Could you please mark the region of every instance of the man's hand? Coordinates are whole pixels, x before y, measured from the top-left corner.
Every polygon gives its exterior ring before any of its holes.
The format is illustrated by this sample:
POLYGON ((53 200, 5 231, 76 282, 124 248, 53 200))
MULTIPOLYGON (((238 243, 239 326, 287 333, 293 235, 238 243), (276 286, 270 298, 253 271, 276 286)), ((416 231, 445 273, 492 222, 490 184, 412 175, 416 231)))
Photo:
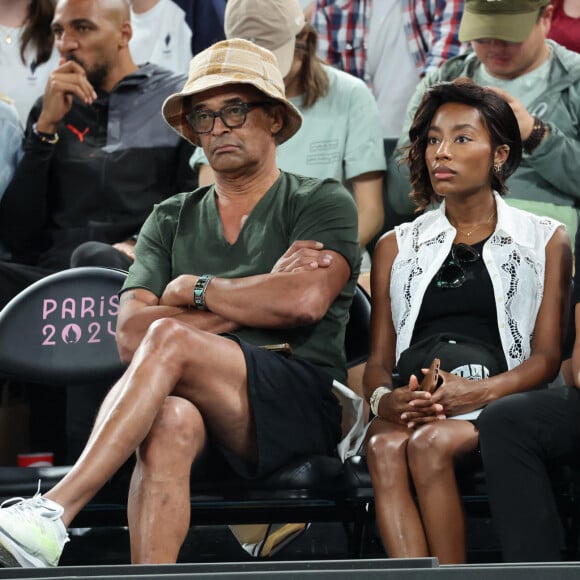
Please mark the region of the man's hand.
POLYGON ((135 240, 129 239, 112 245, 117 250, 128 256, 133 262, 135 258, 135 254, 134 250, 135 246, 135 240))
POLYGON ((522 141, 525 141, 530 135, 534 126, 534 118, 526 109, 524 105, 520 101, 505 90, 495 87, 488 86, 487 88, 492 90, 504 99, 510 105, 519 125, 520 133, 522 141))
POLYGON ((310 240, 297 240, 291 244, 289 248, 278 260, 271 271, 272 273, 281 272, 292 272, 309 271, 329 267, 332 263, 333 258, 331 254, 323 250, 324 246, 321 242, 310 240))
POLYGON ((159 305, 187 308, 193 304, 193 290, 199 276, 191 275, 181 275, 168 283, 159 301, 159 305))
POLYGON ((60 122, 71 109, 74 94, 86 104, 92 103, 97 97, 95 90, 88 80, 84 68, 79 64, 73 61, 61 61, 60 65, 49 76, 45 89, 43 100, 43 106, 37 124, 37 130, 42 133, 55 133, 60 122))

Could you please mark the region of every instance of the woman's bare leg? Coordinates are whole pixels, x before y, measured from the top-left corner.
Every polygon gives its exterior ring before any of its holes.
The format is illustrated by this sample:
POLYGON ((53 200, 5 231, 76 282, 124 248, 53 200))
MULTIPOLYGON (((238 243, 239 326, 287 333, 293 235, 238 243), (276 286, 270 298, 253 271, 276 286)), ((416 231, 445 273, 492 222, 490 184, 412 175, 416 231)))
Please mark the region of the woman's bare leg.
POLYGON ((473 424, 467 421, 449 419, 429 424, 417 429, 409 439, 408 448, 408 460, 421 512, 421 517, 427 538, 430 554, 438 558, 441 564, 463 563, 466 557, 465 538, 465 526, 463 506, 457 485, 454 466, 454 458, 477 448, 478 436, 477 430, 473 424))
POLYGON ((412 432, 406 427, 377 418, 371 423, 367 436, 367 461, 374 489, 376 517, 382 541, 388 555, 395 558, 428 556, 426 537, 417 507, 411 493, 407 459, 407 447, 408 439, 412 432))

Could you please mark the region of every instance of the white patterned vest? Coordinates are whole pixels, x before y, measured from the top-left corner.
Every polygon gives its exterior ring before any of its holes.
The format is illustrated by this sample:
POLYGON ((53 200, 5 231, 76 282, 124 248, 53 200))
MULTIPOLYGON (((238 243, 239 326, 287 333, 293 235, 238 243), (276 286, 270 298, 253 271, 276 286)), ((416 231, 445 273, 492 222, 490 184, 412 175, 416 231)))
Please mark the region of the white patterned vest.
MULTIPOLYGON (((484 245, 482 257, 490 277, 496 302, 497 320, 502 346, 509 369, 513 369, 529 357, 536 318, 543 297, 546 248, 547 243, 560 223, 549 218, 542 217, 508 206, 496 192, 497 224, 494 232, 484 245)), ((456 231, 445 216, 445 201, 438 209, 427 212, 413 221, 396 227, 398 253, 393 263, 391 274, 390 292, 393 322, 397 338, 396 349, 396 360, 409 345, 425 292, 451 250, 456 231)))

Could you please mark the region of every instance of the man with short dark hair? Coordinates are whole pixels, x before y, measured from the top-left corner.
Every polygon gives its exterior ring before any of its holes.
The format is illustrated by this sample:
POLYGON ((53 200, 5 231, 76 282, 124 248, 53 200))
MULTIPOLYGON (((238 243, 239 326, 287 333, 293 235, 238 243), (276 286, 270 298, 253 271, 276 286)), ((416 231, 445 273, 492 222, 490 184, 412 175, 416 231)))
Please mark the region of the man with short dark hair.
MULTIPOLYGON (((135 237, 154 204, 177 192, 191 189, 195 183, 186 161, 193 150, 191 145, 179 139, 165 124, 158 111, 165 98, 184 84, 185 77, 151 64, 137 67, 128 49, 131 33, 129 6, 126 0, 60 0, 57 4, 52 26, 56 46, 61 55, 61 65, 50 74, 43 98, 34 106, 29 118, 24 145, 24 156, 0 204, 0 240, 13 253, 13 263, 0 263, 0 307, 27 285, 49 273, 68 268, 75 248, 86 242, 106 244, 92 250, 106 253, 100 264, 127 268, 131 262, 135 237)), ((84 265, 77 259, 72 265, 84 265)))
MULTIPOLYGON (((178 192, 191 190, 197 182, 187 164, 194 148, 170 131, 159 112, 164 99, 182 86, 186 78, 153 64, 135 65, 128 48, 132 33, 128 0, 59 0, 51 26, 61 58, 60 65, 50 74, 43 98, 36 103, 30 114, 24 144, 24 154, 0 204, 0 245, 11 253, 10 261, 0 261, 0 308, 30 284, 53 272, 80 266, 98 266, 128 269, 132 262, 136 235, 155 204, 178 192)), ((74 460, 85 442, 97 409, 109 385, 87 389, 75 385, 67 389, 66 420, 63 388, 29 387, 31 403, 31 445, 36 451, 50 445, 59 463, 74 460), (55 432, 54 425, 66 422, 67 435, 66 450, 59 431, 55 432)))
POLYGON ((136 449, 137 463, 131 485, 128 512, 133 562, 174 562, 190 525, 189 492, 191 466, 209 446, 211 458, 245 479, 270 473, 298 456, 309 454, 333 455, 341 437, 341 409, 334 390, 345 390, 344 334, 359 268, 356 207, 349 193, 335 180, 322 181, 282 172, 276 167, 276 145, 290 138, 300 128, 301 115, 285 96, 283 80, 272 53, 248 41, 235 39, 218 43, 192 59, 189 79, 181 92, 166 99, 162 114, 175 130, 190 141, 203 147, 215 173, 215 184, 175 196, 156 206, 140 232, 135 259, 122 292, 116 338, 122 358, 131 365, 106 397, 85 450, 68 475, 46 494, 0 509, 0 563, 11 566, 55 566, 67 539, 65 527, 136 449))

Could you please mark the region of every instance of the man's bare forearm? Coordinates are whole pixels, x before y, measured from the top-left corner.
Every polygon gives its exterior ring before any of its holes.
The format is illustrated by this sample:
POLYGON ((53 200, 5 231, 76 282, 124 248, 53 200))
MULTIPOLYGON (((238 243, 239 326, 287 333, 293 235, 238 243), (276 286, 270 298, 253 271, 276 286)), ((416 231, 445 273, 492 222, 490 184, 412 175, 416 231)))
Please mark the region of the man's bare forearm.
POLYGON ((132 309, 129 302, 136 301, 134 292, 128 291, 121 296, 121 312, 117 325, 117 343, 122 359, 129 361, 141 342, 151 324, 156 321, 165 318, 174 318, 185 324, 195 328, 216 334, 222 332, 231 332, 239 328, 238 324, 227 320, 215 313, 198 311, 185 307, 152 305, 145 305, 141 304, 132 309))

